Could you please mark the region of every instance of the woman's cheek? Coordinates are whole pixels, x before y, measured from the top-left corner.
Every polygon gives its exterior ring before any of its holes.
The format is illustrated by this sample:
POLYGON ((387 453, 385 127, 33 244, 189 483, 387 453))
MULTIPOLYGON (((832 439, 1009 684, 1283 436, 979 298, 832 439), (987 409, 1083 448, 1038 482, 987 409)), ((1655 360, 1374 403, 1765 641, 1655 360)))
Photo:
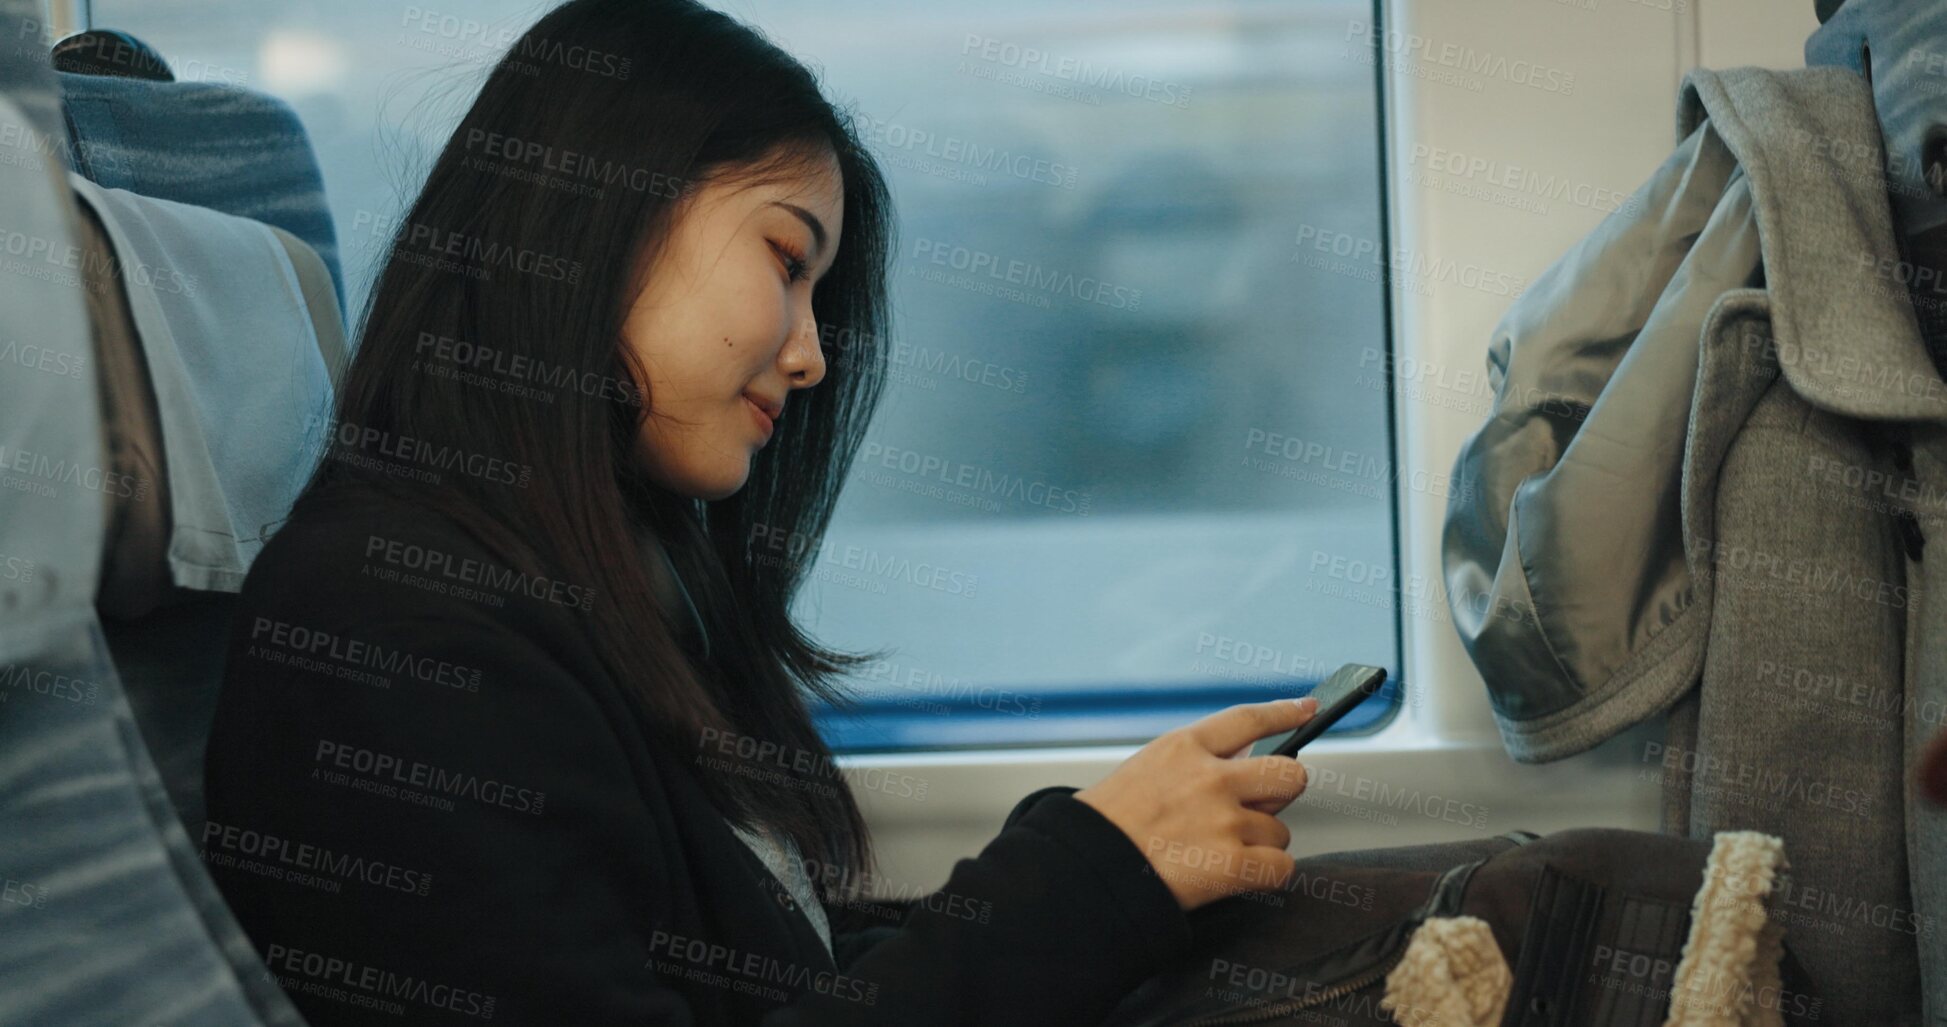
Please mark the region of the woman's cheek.
MULTIPOLYGON (((751 353, 761 359, 775 358, 775 347, 785 336, 792 314, 791 297, 778 278, 776 272, 772 271, 737 290, 738 295, 723 315, 726 326, 732 326, 731 339, 740 353, 751 353)), ((750 373, 755 373, 760 367, 750 367, 750 373)))

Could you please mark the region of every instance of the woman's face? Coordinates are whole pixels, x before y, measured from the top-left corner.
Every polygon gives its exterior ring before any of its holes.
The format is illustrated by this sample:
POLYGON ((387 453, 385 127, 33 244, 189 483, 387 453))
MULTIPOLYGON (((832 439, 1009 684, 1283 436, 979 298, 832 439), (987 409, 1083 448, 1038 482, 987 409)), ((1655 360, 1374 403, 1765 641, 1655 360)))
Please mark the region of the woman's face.
POLYGON ((727 182, 704 184, 681 201, 666 245, 624 320, 623 341, 646 374, 648 416, 637 438, 637 461, 659 484, 685 497, 717 500, 735 493, 747 481, 752 455, 769 439, 771 421, 794 391, 815 386, 826 372, 812 309, 813 290, 832 263, 840 243, 844 193, 837 161, 828 154, 813 170, 761 184, 727 182))

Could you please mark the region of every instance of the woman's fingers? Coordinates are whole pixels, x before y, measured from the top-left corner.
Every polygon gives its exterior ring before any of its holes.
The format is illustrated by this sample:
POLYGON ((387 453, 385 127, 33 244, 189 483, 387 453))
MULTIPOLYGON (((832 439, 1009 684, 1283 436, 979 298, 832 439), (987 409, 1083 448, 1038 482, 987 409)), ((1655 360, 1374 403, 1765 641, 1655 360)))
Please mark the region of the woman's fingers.
POLYGON ((1239 829, 1239 839, 1246 848, 1265 847, 1276 849, 1282 852, 1289 845, 1291 838, 1290 830, 1277 816, 1245 809, 1241 814, 1243 819, 1239 829))
POLYGON ((1185 911, 1195 909, 1223 896, 1278 887, 1289 874, 1291 830, 1275 815, 1306 788, 1304 765, 1289 757, 1230 757, 1259 739, 1299 727, 1314 715, 1316 704, 1308 699, 1303 705, 1287 700, 1234 706, 1167 733, 1143 747, 1101 781, 1074 794, 1077 800, 1093 807, 1133 841, 1185 911))
POLYGON ((1191 724, 1186 730, 1199 746, 1217 756, 1228 757, 1264 737, 1299 727, 1311 718, 1316 707, 1316 700, 1307 697, 1295 702, 1289 699, 1235 705, 1207 716, 1191 724))
POLYGON ((1284 807, 1303 793, 1308 783, 1308 772, 1304 764, 1294 758, 1281 756, 1264 756, 1237 761, 1230 775, 1234 794, 1244 804, 1256 809, 1270 803, 1273 812, 1284 807))
POLYGON ((1276 848, 1264 846, 1246 848, 1242 854, 1244 859, 1253 861, 1258 867, 1262 868, 1262 881, 1282 889, 1290 878, 1295 869, 1296 859, 1281 846, 1276 848))

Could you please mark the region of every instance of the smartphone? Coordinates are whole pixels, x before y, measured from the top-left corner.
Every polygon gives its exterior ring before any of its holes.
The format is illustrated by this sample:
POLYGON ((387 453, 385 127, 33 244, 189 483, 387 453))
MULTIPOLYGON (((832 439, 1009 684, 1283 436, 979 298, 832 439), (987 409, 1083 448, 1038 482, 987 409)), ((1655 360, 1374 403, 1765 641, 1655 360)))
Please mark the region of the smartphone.
POLYGON ((1305 745, 1324 733, 1328 728, 1377 691, 1388 675, 1384 668, 1348 662, 1310 692, 1318 701, 1317 710, 1309 721, 1294 730, 1270 736, 1254 743, 1249 754, 1253 757, 1267 755, 1294 756, 1305 745))

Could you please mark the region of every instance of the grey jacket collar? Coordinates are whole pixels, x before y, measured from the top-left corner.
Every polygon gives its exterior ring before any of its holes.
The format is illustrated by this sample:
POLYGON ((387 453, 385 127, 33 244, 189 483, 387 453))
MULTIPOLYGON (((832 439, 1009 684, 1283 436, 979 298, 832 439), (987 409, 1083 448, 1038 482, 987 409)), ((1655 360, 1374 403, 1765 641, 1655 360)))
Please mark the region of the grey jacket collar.
POLYGON ((1885 191, 1884 161, 1870 87, 1857 74, 1841 68, 1816 68, 1785 75, 1759 69, 1697 70, 1687 76, 1679 101, 1679 135, 1686 136, 1707 116, 1751 181, 1767 279, 1775 354, 1787 380, 1809 403, 1836 413, 1876 420, 1947 421, 1947 386, 1927 354, 1907 291, 1912 272, 1885 255, 1898 253, 1885 191), (1814 91, 1821 102, 1805 103, 1800 95, 1814 91))

